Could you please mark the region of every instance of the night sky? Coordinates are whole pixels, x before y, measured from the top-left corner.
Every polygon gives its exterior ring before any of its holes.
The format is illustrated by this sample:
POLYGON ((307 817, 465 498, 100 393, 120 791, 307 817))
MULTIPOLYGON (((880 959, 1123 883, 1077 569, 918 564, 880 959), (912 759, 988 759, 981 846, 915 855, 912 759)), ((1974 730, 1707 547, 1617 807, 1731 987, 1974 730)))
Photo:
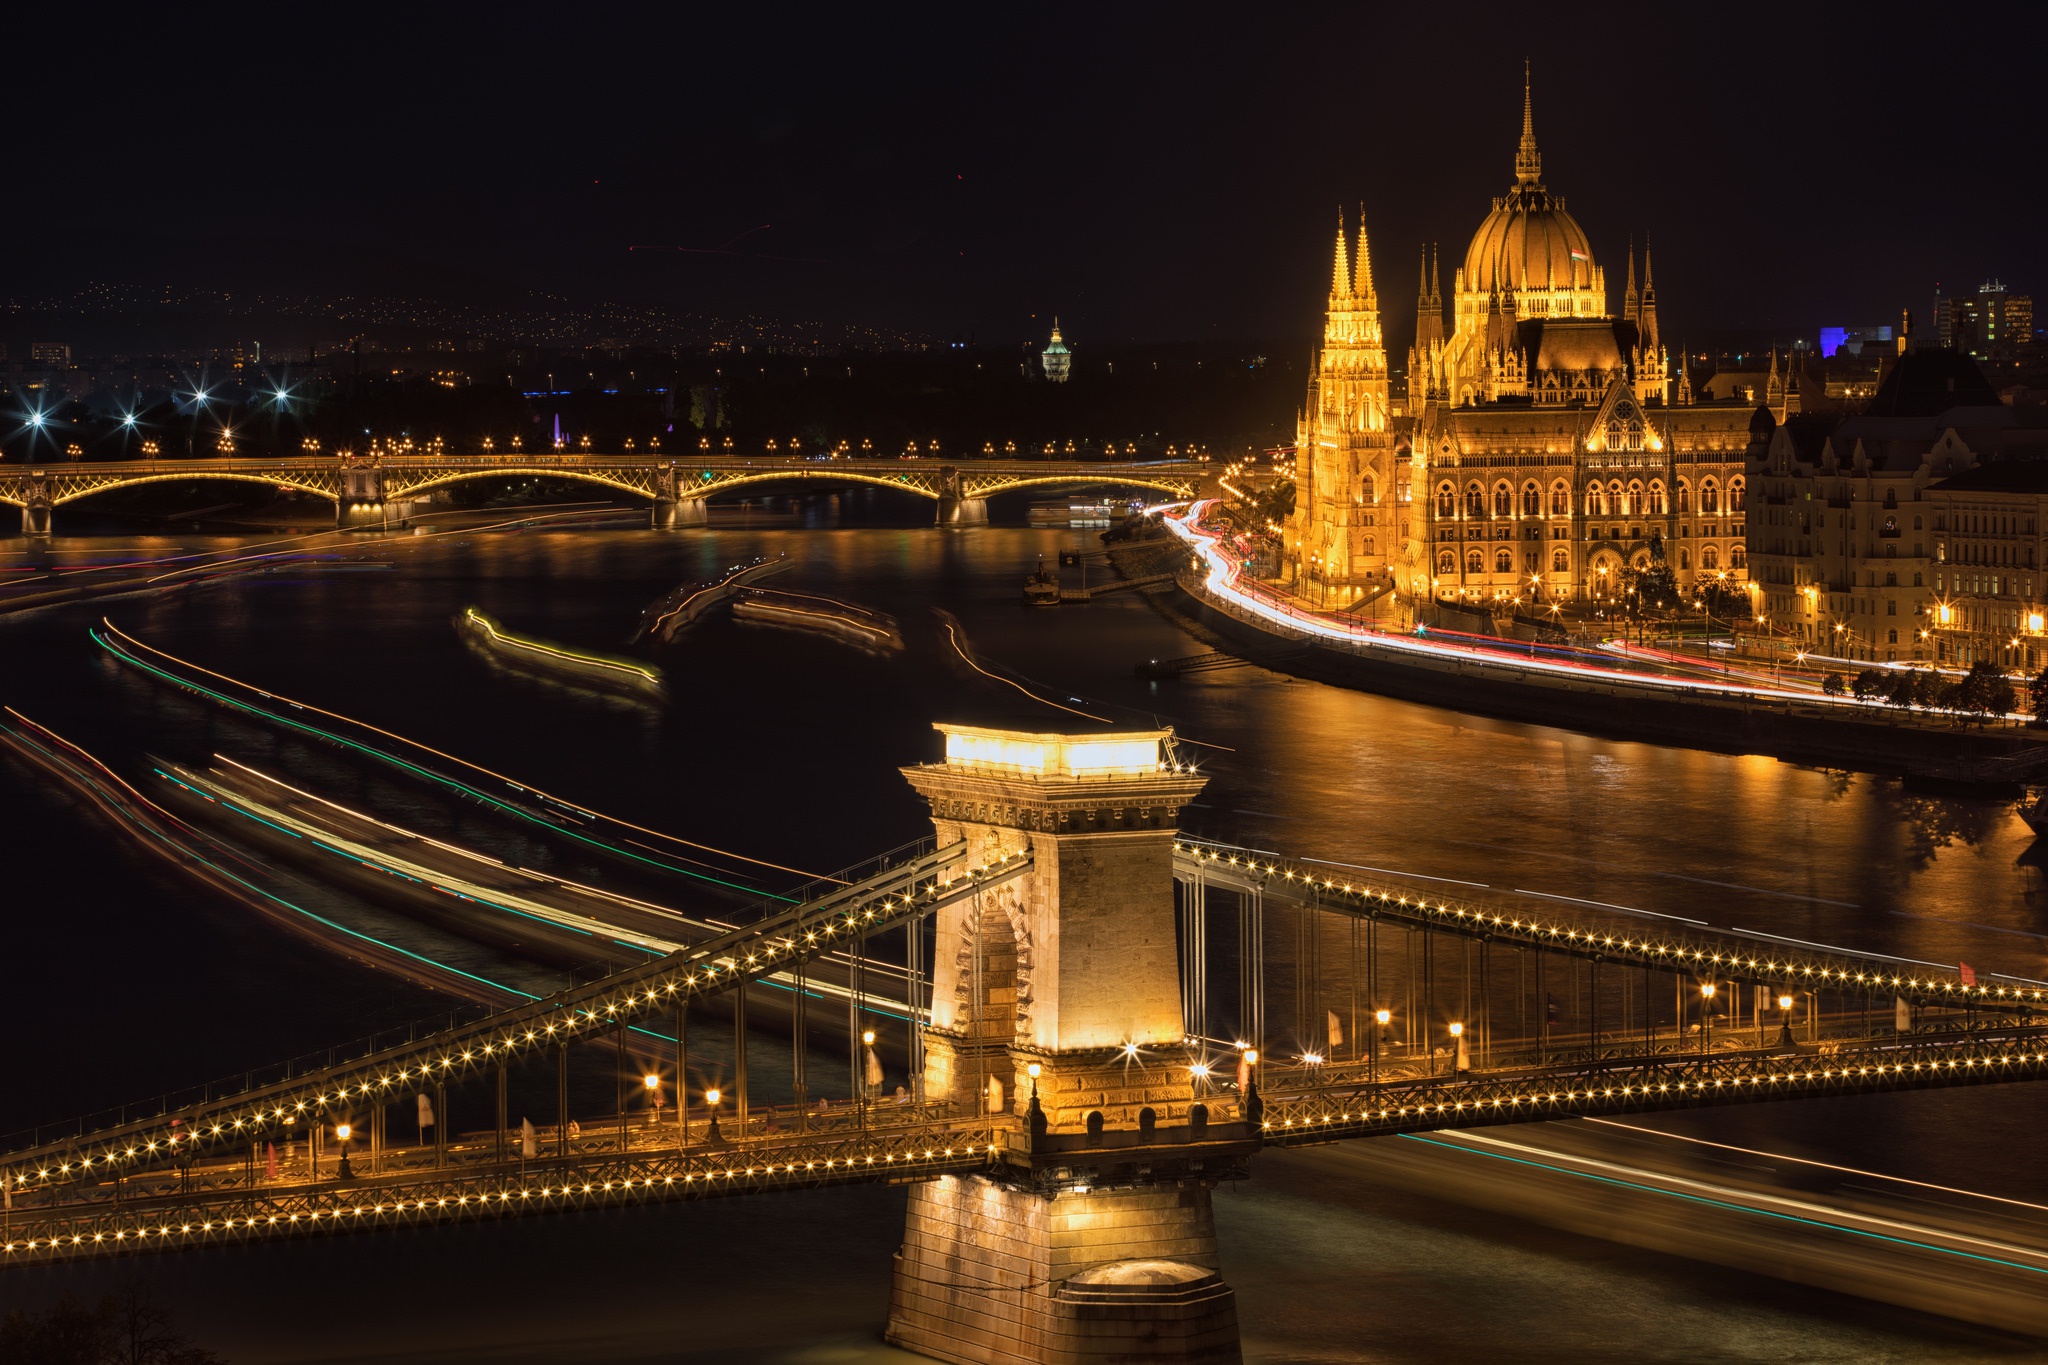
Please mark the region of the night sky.
POLYGON ((246 289, 541 290, 718 312, 880 325, 1009 345, 1059 313, 1076 341, 1307 337, 1316 326, 1337 204, 1366 205, 1392 343, 1410 336, 1418 244, 1441 241, 1449 268, 1511 173, 1525 56, 1532 60, 1545 178, 1586 227, 1618 301, 1626 236, 1653 235, 1666 336, 1893 321, 1902 305, 1922 313, 1936 281, 1971 289, 1987 275, 2042 289, 2041 7, 1646 6, 1101 8, 1065 4, 874 11, 867 7, 385 7, 287 7, 87 25, 69 10, 11 24, 12 190, 0 230, 0 297, 32 298, 94 280, 246 289))

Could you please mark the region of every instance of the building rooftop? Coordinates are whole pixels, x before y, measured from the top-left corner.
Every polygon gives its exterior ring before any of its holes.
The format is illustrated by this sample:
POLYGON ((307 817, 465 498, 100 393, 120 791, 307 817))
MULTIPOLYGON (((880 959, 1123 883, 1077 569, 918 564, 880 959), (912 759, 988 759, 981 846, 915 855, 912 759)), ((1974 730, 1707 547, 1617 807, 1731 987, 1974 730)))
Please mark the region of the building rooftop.
POLYGON ((1981 465, 1931 485, 1932 489, 1950 492, 2048 493, 2048 459, 2011 459, 1981 465))
POLYGON ((1932 417, 1956 408, 2004 408, 1997 394, 1971 357, 1953 349, 1934 348, 1908 351, 1896 359, 1864 414, 1875 417, 1932 417))

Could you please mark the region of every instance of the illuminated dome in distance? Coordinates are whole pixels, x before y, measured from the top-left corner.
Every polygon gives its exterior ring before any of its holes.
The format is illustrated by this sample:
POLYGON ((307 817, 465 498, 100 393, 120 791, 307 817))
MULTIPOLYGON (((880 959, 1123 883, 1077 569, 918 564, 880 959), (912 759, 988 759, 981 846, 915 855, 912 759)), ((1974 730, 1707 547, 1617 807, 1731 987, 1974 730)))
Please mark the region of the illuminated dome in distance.
POLYGON ((1047 380, 1054 383, 1063 383, 1068 379, 1071 362, 1071 354, 1063 341, 1057 317, 1054 318, 1049 343, 1043 351, 1041 358, 1047 380))

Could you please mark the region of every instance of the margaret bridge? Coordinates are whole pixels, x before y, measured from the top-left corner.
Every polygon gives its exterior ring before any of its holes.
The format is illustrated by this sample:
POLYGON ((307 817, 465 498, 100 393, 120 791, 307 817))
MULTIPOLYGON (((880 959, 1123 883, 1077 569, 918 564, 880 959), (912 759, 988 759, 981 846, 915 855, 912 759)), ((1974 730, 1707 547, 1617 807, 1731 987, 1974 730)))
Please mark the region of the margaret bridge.
POLYGON ((685 457, 651 454, 390 454, 374 457, 210 458, 0 467, 0 502, 23 508, 23 529, 32 535, 49 533, 53 508, 111 490, 163 482, 218 480, 249 482, 302 491, 333 501, 342 527, 380 525, 403 514, 392 511, 446 486, 477 479, 542 477, 573 480, 649 500, 657 528, 704 523, 706 499, 752 485, 797 481, 881 486, 935 502, 940 525, 985 522, 987 497, 1021 489, 1105 485, 1151 490, 1176 501, 1192 497, 1211 472, 1201 461, 911 460, 777 457, 685 457))
POLYGON ((944 756, 901 771, 931 809, 932 836, 674 952, 529 1002, 377 1038, 225 1083, 20 1135, 0 1155, 6 1197, 0 1268, 870 1182, 908 1185, 908 1216, 888 1314, 891 1341, 951 1361, 1084 1361, 1126 1359, 1239 1360, 1234 1293, 1223 1283, 1209 1191, 1252 1170, 1261 1149, 1533 1121, 2038 1080, 2048 1076, 2048 992, 2031 984, 1685 926, 1643 929, 1458 901, 1263 852, 1187 839, 1177 821, 1205 783, 1162 730, 1057 737, 942 724, 944 756), (832 1108, 791 1096, 748 1082, 746 1014, 776 1008, 797 1054, 834 1009, 862 1075, 856 1036, 879 1028, 911 1085, 893 1096, 870 1084, 832 1108), (725 1092, 692 1081, 690 1023, 734 1021, 725 1092), (551 1099, 536 1129, 507 1105, 508 1080, 551 1099), (832 971, 853 986, 843 1006, 805 988, 832 971), (414 1106, 442 1121, 413 1131, 414 1106))

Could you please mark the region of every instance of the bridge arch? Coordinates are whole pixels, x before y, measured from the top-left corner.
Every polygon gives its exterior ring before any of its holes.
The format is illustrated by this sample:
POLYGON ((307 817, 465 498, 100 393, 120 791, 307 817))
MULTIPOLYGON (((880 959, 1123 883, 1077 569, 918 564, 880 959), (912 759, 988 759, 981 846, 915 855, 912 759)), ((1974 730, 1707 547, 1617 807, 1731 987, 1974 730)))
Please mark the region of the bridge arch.
POLYGON ((677 470, 677 496, 682 499, 707 498, 727 490, 761 484, 792 481, 866 484, 909 494, 929 500, 938 500, 936 472, 907 473, 893 477, 855 470, 834 469, 828 464, 814 470, 801 468, 749 471, 742 473, 714 473, 712 480, 706 481, 687 470, 677 470))
MULTIPOLYGON (((1100 475, 1071 472, 1038 476, 1009 477, 985 485, 976 483, 962 489, 965 496, 986 497, 1030 487, 1103 485, 1144 489, 1165 493, 1176 498, 1191 497, 1199 481, 1193 477, 1149 476, 1107 472, 1100 475)), ((963 486, 970 483, 968 471, 963 469, 963 486)))
POLYGON ((655 482, 636 483, 609 471, 563 467, 510 465, 450 470, 445 472, 422 471, 415 478, 412 471, 386 471, 383 486, 386 499, 405 498, 459 483, 484 479, 513 478, 553 478, 594 484, 650 500, 660 495, 655 482))
MULTIPOLYGON (((161 482, 230 481, 261 484, 274 488, 288 488, 312 494, 332 502, 339 500, 338 490, 284 473, 264 474, 210 469, 195 461, 193 469, 147 474, 110 476, 102 482, 91 482, 93 477, 89 470, 69 471, 48 481, 57 487, 50 500, 52 506, 67 504, 100 494, 126 488, 161 482), (65 486, 83 482, 86 486, 65 486)), ((0 490, 0 500, 20 507, 24 500, 0 490)))

